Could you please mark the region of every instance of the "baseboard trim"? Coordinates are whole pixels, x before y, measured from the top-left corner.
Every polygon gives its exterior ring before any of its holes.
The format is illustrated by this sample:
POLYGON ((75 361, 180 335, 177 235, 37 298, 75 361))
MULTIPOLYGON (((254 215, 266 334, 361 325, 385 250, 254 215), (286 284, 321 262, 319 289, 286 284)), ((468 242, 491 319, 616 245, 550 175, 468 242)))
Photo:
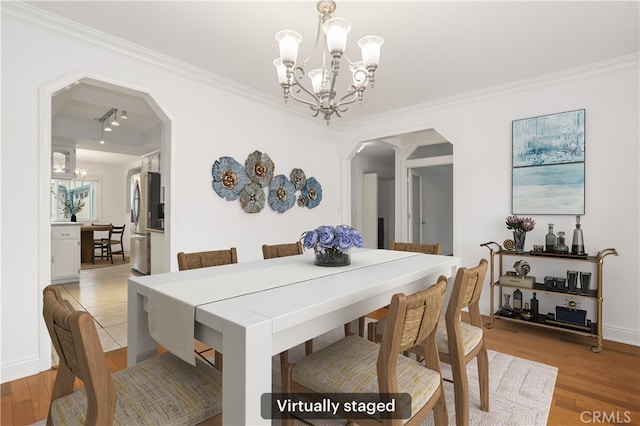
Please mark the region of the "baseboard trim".
POLYGON ((34 356, 15 360, 11 362, 5 363, 0 367, 0 383, 4 383, 37 374, 41 371, 40 366, 40 357, 34 356))

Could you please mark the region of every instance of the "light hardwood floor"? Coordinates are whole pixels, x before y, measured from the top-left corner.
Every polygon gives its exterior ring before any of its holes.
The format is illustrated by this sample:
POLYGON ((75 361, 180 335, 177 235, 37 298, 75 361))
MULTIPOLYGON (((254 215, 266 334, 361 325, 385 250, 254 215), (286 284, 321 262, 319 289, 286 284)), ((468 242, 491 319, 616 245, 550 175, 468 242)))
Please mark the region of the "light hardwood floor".
MULTIPOLYGON (((590 349, 593 341, 589 338, 496 320, 494 328, 485 330, 485 337, 489 349, 555 366, 559 369, 548 422, 549 425, 610 424, 640 424, 640 347, 605 341, 602 353, 592 353, 590 349)), ((28 425, 46 417, 55 374, 53 369, 33 376, 2 384, 2 408, 0 424, 4 426, 15 425, 28 425)), ((109 366, 114 372, 126 367, 126 348, 106 353, 109 366)), ((378 311, 370 316, 376 318, 383 316, 384 312, 378 311)))

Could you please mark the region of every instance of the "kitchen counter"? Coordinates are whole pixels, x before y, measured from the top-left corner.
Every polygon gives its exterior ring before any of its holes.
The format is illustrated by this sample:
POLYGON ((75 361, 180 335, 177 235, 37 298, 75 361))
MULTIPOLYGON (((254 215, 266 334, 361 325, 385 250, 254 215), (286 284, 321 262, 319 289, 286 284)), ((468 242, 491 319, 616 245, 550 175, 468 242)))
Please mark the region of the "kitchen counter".
POLYGON ((51 222, 51 226, 80 226, 84 224, 80 222, 51 222))

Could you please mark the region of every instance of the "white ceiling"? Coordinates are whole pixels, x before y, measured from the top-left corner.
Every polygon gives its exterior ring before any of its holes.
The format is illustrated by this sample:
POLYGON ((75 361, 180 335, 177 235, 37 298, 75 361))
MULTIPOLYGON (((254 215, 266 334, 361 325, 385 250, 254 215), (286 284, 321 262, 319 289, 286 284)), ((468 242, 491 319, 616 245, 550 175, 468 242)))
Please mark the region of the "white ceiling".
MULTIPOLYGON (((352 26, 346 53, 353 61, 361 58, 355 42, 362 36, 374 33, 385 38, 374 89, 367 89, 363 106, 354 105, 340 121, 354 120, 449 97, 590 64, 639 52, 639 5, 637 1, 506 1, 496 2, 474 1, 338 1, 334 15, 348 19, 352 26)), ((278 54, 274 33, 287 27, 303 34, 300 59, 308 56, 313 49, 316 27, 315 1, 62 1, 37 1, 28 3, 68 19, 209 71, 281 102, 282 95, 272 62, 278 54)), ((70 99, 60 109, 80 111, 70 99)), ((102 105, 105 112, 113 105, 102 105)))

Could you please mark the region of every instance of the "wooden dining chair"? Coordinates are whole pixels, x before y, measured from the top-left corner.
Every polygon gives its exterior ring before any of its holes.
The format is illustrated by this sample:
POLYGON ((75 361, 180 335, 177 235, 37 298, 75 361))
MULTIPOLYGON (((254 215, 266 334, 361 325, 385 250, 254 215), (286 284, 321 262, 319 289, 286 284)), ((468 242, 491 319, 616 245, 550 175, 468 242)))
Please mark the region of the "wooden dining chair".
MULTIPOLYGON (((481 259, 478 265, 472 268, 458 268, 450 298, 445 315, 445 321, 438 324, 437 335, 437 344, 441 361, 451 365, 452 369, 455 399, 456 422, 458 426, 469 424, 469 390, 466 366, 472 359, 477 358, 481 410, 489 412, 489 377, 488 358, 479 306, 479 300, 482 290, 488 264, 485 259, 481 259), (461 318, 461 311, 467 307, 470 323, 463 322, 461 318)), ((386 320, 381 320, 376 323, 370 323, 369 334, 369 340, 380 341, 386 326, 386 320)), ((425 356, 420 347, 415 347, 408 350, 420 356, 425 356)))
MULTIPOLYGON (((238 262, 237 255, 237 250, 234 246, 229 249, 209 251, 193 252, 188 253, 180 252, 177 255, 178 265, 179 271, 229 264, 234 264, 238 262)), ((222 371, 223 358, 221 353, 209 347, 196 339, 194 343, 194 352, 206 359, 205 353, 211 351, 214 358, 214 364, 216 369, 222 371)))
POLYGON ((398 242, 392 241, 390 244, 390 250, 404 251, 439 255, 441 254, 441 244, 439 243, 432 244, 416 243, 412 243, 398 242))
POLYGON ((123 242, 124 232, 126 225, 120 226, 113 226, 112 224, 109 234, 108 240, 106 241, 107 245, 107 255, 113 265, 113 255, 122 255, 122 261, 125 262, 125 258, 124 247, 123 242), (119 244, 120 248, 114 251, 114 246, 118 246, 119 244))
POLYGON ((185 270, 229 264, 233 264, 238 262, 237 255, 237 251, 235 247, 231 247, 230 249, 222 250, 209 251, 193 252, 189 253, 181 252, 177 253, 178 266, 180 271, 185 270))
POLYGON ((102 259, 108 258, 108 246, 109 234, 112 224, 101 224, 93 223, 90 225, 95 226, 103 227, 106 229, 103 231, 93 231, 94 238, 93 239, 93 248, 92 263, 95 264, 95 258, 98 257, 102 259), (96 255, 96 249, 100 252, 99 256, 96 255), (103 233, 103 232, 107 234, 100 234, 96 235, 96 233, 103 233))
POLYGON ((299 241, 295 243, 287 243, 271 245, 263 244, 262 246, 263 258, 268 259, 303 254, 303 250, 302 243, 299 241))
POLYGON ((47 426, 58 425, 126 425, 147 424, 151 425, 172 424, 190 425, 203 424, 221 424, 222 398, 222 379, 220 373, 198 359, 194 367, 168 352, 150 358, 126 369, 110 375, 94 321, 88 312, 74 311, 67 308, 56 286, 50 285, 44 289, 43 316, 55 349, 60 357, 47 418, 47 426), (73 391, 76 378, 81 380, 84 387, 73 391))
MULTIPOLYGON (((410 409, 411 416, 409 420, 371 417, 355 419, 358 424, 371 424, 400 425, 405 423, 418 424, 433 408, 436 426, 449 424, 436 340, 436 329, 446 292, 447 279, 442 275, 433 286, 408 296, 399 293, 392 297, 388 319, 381 346, 355 335, 349 335, 287 367, 283 391, 287 393, 319 393, 324 398, 339 399, 342 394, 346 398, 355 394, 378 394, 381 400, 389 393, 407 393, 411 396, 410 409), (427 355, 425 365, 399 353, 419 344, 427 355)), ((340 416, 348 419, 355 414, 341 411, 340 416)), ((289 416, 284 423, 291 424, 292 420, 289 416)))

